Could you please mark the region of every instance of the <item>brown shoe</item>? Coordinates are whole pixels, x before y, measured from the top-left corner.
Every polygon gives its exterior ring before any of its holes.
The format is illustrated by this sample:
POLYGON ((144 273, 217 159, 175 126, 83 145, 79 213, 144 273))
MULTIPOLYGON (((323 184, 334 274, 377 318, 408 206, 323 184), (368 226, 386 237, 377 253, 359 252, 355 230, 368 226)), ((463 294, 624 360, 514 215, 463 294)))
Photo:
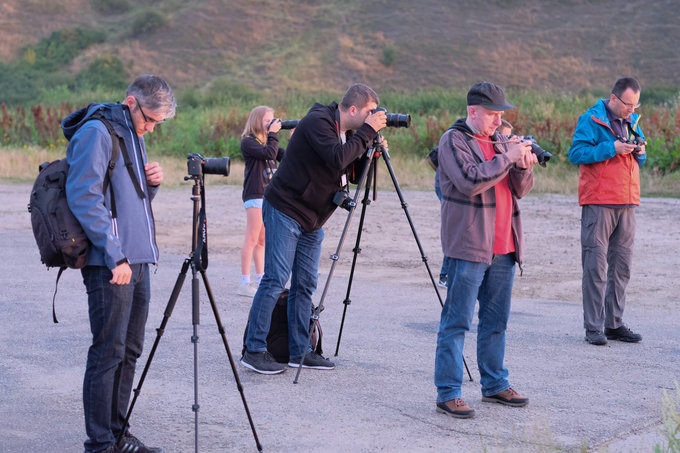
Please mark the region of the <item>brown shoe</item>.
POLYGON ((483 396, 481 401, 488 402, 493 402, 515 407, 522 407, 528 405, 529 399, 518 394, 512 387, 495 395, 489 396, 483 396))
POLYGON ((471 408, 460 398, 456 398, 445 402, 436 402, 436 411, 456 418, 470 418, 474 417, 475 411, 471 408))

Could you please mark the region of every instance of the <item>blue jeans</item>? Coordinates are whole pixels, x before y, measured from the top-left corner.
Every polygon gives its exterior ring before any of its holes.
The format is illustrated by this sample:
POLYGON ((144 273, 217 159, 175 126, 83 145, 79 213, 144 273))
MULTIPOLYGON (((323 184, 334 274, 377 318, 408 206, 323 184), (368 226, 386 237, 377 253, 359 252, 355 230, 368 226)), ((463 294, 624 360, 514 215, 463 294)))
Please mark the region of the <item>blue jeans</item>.
POLYGON ((148 264, 136 264, 130 266, 132 270, 131 282, 126 285, 116 285, 109 283, 113 273, 105 266, 86 266, 81 271, 88 295, 90 326, 92 334, 92 344, 88 350, 87 363, 83 386, 83 398, 86 432, 89 438, 84 444, 85 452, 94 452, 102 450, 113 444, 122 427, 128 406, 134 377, 136 362, 142 352, 150 295, 149 272, 148 264))
POLYGON ((474 313, 475 303, 479 299, 479 320, 477 330, 477 360, 481 378, 482 392, 483 396, 492 396, 511 387, 507 380, 508 372, 504 365, 505 336, 510 310, 512 289, 515 270, 514 253, 504 255, 494 255, 491 265, 450 258, 447 283, 448 289, 446 301, 441 314, 441 321, 437 339, 437 346, 435 362, 435 383, 438 392, 437 401, 442 402, 461 397, 461 387, 464 373, 463 352, 465 333, 469 331, 474 313))
POLYGON ((273 309, 290 276, 291 283, 287 306, 289 355, 291 360, 301 358, 308 341, 309 327, 312 303, 312 297, 317 285, 318 266, 324 234, 323 229, 305 233, 298 222, 276 209, 265 199, 263 203, 263 219, 265 227, 265 263, 264 274, 253 300, 249 316, 249 321, 245 343, 249 352, 264 352, 267 346, 266 338, 269 331, 273 309))

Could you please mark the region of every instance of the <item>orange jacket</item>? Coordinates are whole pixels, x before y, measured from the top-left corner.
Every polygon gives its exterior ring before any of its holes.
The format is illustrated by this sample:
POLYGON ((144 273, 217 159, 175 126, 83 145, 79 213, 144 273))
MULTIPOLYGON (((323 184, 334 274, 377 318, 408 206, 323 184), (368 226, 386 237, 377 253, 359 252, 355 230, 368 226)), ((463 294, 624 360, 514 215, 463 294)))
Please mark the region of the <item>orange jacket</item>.
MULTIPOLYGON (((579 205, 598 204, 629 205, 640 205, 640 180, 639 169, 644 163, 646 159, 646 154, 640 155, 634 153, 622 155, 616 153, 614 144, 617 139, 607 118, 605 100, 601 100, 579 118, 571 148, 569 152, 569 158, 572 163, 580 165, 579 190, 579 205)), ((633 130, 644 138, 638 126, 639 115, 633 113, 631 117, 633 130)))

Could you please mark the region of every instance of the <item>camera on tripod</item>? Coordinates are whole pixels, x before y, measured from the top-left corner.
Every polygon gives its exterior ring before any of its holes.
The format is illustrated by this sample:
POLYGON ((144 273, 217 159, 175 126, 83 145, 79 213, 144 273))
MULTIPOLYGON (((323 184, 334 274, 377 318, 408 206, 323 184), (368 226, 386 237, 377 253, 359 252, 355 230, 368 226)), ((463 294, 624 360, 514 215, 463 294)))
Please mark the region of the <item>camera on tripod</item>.
POLYGON ((403 128, 410 127, 411 118, 409 114, 387 113, 387 108, 379 107, 371 111, 371 113, 375 113, 379 111, 386 112, 387 122, 386 126, 388 127, 403 128))
POLYGON ((352 211, 352 208, 356 206, 356 204, 350 195, 348 191, 342 190, 335 193, 333 199, 333 203, 342 208, 348 211, 352 211))
POLYGON ((230 170, 230 161, 229 157, 217 158, 206 158, 197 153, 192 153, 187 156, 188 161, 187 162, 188 174, 191 176, 200 176, 203 174, 212 174, 229 176, 230 170))

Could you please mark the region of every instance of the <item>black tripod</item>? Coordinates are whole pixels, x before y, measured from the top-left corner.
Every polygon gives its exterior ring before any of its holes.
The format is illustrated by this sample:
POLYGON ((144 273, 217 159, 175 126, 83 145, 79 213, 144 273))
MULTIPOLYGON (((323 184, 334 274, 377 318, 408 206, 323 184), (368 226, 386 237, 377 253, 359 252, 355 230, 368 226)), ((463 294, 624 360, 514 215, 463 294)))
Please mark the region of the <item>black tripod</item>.
MULTIPOLYGON (((357 257, 361 250, 360 241, 367 206, 371 203, 370 197, 371 179, 373 184, 374 201, 377 187, 377 161, 382 155, 406 216, 420 252, 421 258, 426 268, 441 307, 443 307, 443 301, 428 263, 428 259, 423 250, 405 201, 390 161, 389 153, 381 144, 381 138, 379 134, 368 151, 368 156, 357 185, 353 200, 349 204, 349 213, 342 232, 336 251, 331 257, 332 263, 319 304, 312 313, 312 319, 317 321, 319 313, 324 309, 324 302, 334 271, 335 266, 337 262, 345 240, 361 189, 365 184, 365 190, 362 202, 362 208, 352 263, 343 312, 335 353, 337 357, 341 339, 347 308, 351 302, 350 295, 352 283, 357 257)), ((294 383, 297 383, 305 357, 310 345, 312 332, 310 327, 308 343, 297 371, 294 383)), ((464 359, 462 359, 471 382, 473 380, 467 365, 464 359)))
POLYGON ((207 278, 206 271, 208 264, 207 241, 207 223, 205 213, 205 201, 203 175, 203 171, 197 171, 195 175, 190 171, 191 175, 184 180, 193 179, 194 183, 191 199, 193 204, 192 252, 184 261, 165 310, 163 319, 159 328, 147 362, 142 373, 137 388, 133 389, 134 395, 125 419, 119 440, 128 426, 128 422, 155 353, 166 326, 182 288, 189 266, 192 270, 192 317, 193 333, 191 340, 194 346, 194 402, 192 409, 195 414, 195 452, 198 453, 198 364, 197 360, 198 350, 198 327, 200 323, 198 272, 202 276, 218 329, 222 339, 255 441, 258 452, 262 450, 237 371, 226 337, 224 328, 207 278))

